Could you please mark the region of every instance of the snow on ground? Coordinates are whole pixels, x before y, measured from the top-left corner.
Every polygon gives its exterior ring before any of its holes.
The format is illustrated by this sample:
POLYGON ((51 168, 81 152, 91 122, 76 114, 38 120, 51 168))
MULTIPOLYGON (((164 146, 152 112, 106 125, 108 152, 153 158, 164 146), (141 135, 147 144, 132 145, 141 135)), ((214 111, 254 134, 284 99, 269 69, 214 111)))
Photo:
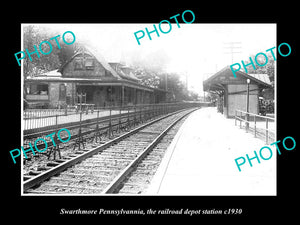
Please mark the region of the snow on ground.
MULTIPOLYGON (((234 120, 225 118, 222 114, 216 112, 216 108, 203 108, 192 113, 182 126, 168 149, 166 154, 149 190, 148 194, 177 195, 276 195, 276 150, 272 147, 273 153, 272 159, 264 160, 260 159, 260 165, 256 159, 251 160, 253 167, 250 167, 248 161, 241 166, 241 173, 236 166, 235 159, 239 157, 245 157, 247 153, 250 158, 254 157, 254 149, 259 156, 259 150, 266 145, 262 140, 253 137, 253 134, 244 132, 246 131, 234 125, 234 120)), ((265 148, 262 154, 266 159, 270 154, 265 148)))

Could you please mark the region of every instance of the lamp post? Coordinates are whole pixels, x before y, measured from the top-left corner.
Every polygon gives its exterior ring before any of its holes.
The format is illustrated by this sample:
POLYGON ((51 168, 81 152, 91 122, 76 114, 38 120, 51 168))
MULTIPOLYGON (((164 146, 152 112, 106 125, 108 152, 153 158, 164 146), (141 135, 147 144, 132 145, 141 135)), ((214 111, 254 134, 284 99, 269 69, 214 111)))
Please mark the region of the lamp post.
POLYGON ((250 79, 247 79, 247 95, 246 110, 247 114, 246 115, 246 122, 247 120, 246 125, 246 130, 248 133, 249 125, 249 113, 248 115, 249 111, 249 93, 250 79))

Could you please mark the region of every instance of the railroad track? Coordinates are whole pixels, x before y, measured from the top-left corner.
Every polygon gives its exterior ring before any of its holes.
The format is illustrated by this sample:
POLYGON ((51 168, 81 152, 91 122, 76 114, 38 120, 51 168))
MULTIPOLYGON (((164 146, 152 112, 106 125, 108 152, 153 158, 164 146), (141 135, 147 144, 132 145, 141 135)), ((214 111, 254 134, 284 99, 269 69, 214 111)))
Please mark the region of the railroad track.
MULTIPOLYGON (((167 114, 181 110, 189 105, 176 104, 172 103, 173 104, 159 105, 139 105, 126 108, 126 107, 119 110, 119 114, 112 114, 111 111, 109 116, 99 117, 99 111, 93 113, 97 115, 97 117, 88 119, 84 118, 84 113, 79 113, 79 120, 67 123, 27 130, 23 130, 23 145, 24 149, 29 149, 29 143, 33 144, 37 138, 41 138, 45 140, 50 151, 36 154, 35 158, 47 154, 49 159, 52 153, 54 160, 56 159, 55 150, 53 154, 52 149, 56 149, 51 138, 46 136, 54 132, 57 133, 59 129, 64 128, 68 129, 71 134, 71 138, 69 142, 60 144, 60 148, 67 149, 71 146, 80 147, 77 140, 81 140, 98 143, 98 139, 102 142, 112 138, 117 135, 125 131, 127 131, 140 124, 158 117, 164 114, 167 114)), ((44 141, 37 144, 37 149, 44 149, 45 147, 44 141)), ((25 164, 33 158, 34 158, 30 151, 29 154, 28 160, 23 159, 25 164)), ((63 140, 65 137, 62 136, 63 140)), ((67 134, 66 138, 68 138, 67 134)))
MULTIPOLYGON (((81 129, 81 136, 87 136, 91 135, 96 132, 99 132, 102 137, 105 133, 105 136, 111 136, 113 132, 124 130, 128 129, 130 125, 144 121, 150 118, 145 118, 145 115, 142 115, 135 112, 128 112, 128 114, 122 114, 107 116, 100 118, 88 119, 84 121, 80 122, 78 121, 64 124, 60 124, 56 126, 44 127, 45 128, 33 129, 34 130, 41 130, 43 131, 33 132, 29 133, 28 129, 24 131, 24 145, 25 149, 29 147, 28 143, 34 142, 36 138, 44 138, 47 142, 47 146, 51 147, 53 146, 52 141, 50 137, 46 138, 46 134, 47 135, 51 133, 56 132, 61 128, 67 128, 71 133, 71 140, 77 139, 79 135, 79 129, 81 129), (111 133, 109 135, 108 132, 110 129, 111 133)), ((38 144, 38 148, 41 149, 46 146, 43 144, 38 144)))
POLYGON ((132 167, 130 172, 127 176, 122 178, 122 182, 115 184, 114 187, 107 191, 106 193, 131 194, 142 194, 146 191, 150 184, 152 179, 156 172, 168 147, 172 141, 177 132, 187 117, 182 118, 182 119, 169 129, 169 131, 165 133, 160 142, 156 144, 152 150, 134 167, 132 167))
MULTIPOLYGON (((78 123, 74 126, 80 129, 75 129, 69 126, 67 127, 71 133, 71 139, 66 143, 58 143, 54 148, 51 138, 44 135, 42 137, 47 141, 48 150, 41 153, 36 153, 34 156, 31 151, 27 154, 28 158, 23 158, 23 178, 25 182, 33 176, 35 176, 61 162, 61 158, 65 158, 84 151, 80 148, 93 148, 107 142, 116 137, 121 135, 130 130, 148 121, 152 121, 156 118, 160 118, 163 114, 170 115, 176 112, 173 105, 172 105, 167 109, 157 107, 151 110, 134 110, 134 114, 119 115, 119 117, 100 118, 96 121, 85 120, 84 122, 74 122, 71 124, 78 123)), ((27 139, 24 135, 24 149, 29 148, 29 143, 34 143, 35 139, 27 139)), ((37 144, 38 149, 44 149, 45 146, 44 142, 37 144)), ((178 112, 184 110, 177 106, 176 106, 178 112)), ((53 131, 57 132, 57 130, 53 130, 49 133, 53 131)), ((63 135, 62 139, 66 139, 63 135)), ((57 144, 58 140, 55 141, 57 144)))
POLYGON ((77 154, 52 165, 50 169, 23 182, 23 189, 24 193, 42 194, 100 194, 113 193, 119 190, 124 181, 137 167, 153 148, 155 148, 171 128, 184 117, 196 109, 195 108, 186 110, 167 116, 149 122, 99 146, 91 149, 84 149, 77 154))

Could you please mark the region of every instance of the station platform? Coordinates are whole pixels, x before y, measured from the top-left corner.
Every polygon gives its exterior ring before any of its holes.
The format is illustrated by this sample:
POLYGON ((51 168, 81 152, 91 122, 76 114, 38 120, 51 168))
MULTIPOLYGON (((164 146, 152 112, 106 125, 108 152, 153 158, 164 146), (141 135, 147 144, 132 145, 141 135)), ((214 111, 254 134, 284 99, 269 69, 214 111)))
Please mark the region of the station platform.
POLYGON ((248 162, 241 166, 241 171, 238 170, 235 159, 239 157, 246 157, 247 153, 251 159, 254 155, 254 150, 258 153, 261 148, 266 145, 262 140, 253 137, 253 134, 244 132, 246 131, 234 125, 234 119, 226 119, 222 114, 218 113, 215 107, 202 108, 189 115, 177 133, 167 150, 161 164, 151 182, 151 184, 145 194, 148 195, 178 195, 241 196, 259 195, 268 196, 276 196, 276 160, 277 152, 275 148, 271 147, 274 156, 268 160, 260 160, 259 164, 256 158, 251 161, 253 165, 251 168, 248 162))

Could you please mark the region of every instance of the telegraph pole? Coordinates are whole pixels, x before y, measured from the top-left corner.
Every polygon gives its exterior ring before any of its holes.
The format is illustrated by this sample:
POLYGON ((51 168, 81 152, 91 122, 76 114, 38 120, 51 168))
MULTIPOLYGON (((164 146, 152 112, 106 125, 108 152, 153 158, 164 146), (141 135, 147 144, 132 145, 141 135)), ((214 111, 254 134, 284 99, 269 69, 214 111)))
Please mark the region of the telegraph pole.
POLYGON ((241 51, 237 51, 237 50, 242 48, 241 46, 241 42, 223 42, 223 43, 226 47, 223 48, 228 49, 229 49, 229 52, 223 52, 226 54, 231 54, 231 62, 233 65, 234 61, 233 63, 234 54, 238 54, 242 53, 241 51))

